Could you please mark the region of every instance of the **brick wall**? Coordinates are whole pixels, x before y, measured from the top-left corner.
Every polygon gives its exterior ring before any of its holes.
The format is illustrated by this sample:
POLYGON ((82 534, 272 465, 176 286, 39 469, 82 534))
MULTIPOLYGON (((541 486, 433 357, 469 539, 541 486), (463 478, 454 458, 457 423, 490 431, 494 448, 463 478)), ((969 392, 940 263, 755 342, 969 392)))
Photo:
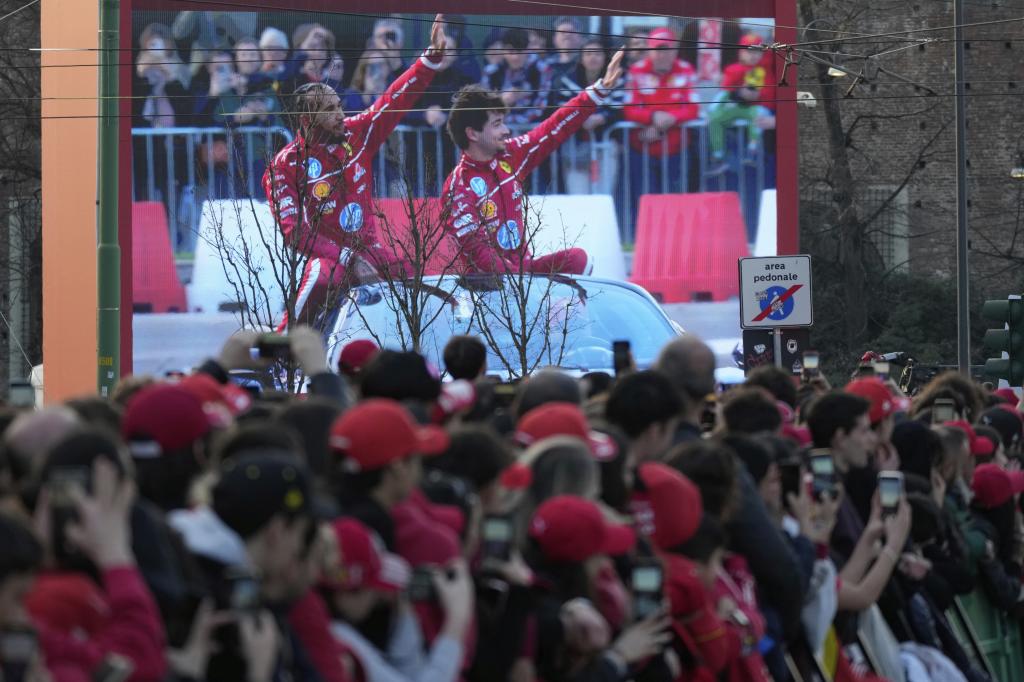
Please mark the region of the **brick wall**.
MULTIPOLYGON (((909 234, 909 269, 917 274, 953 275, 955 262, 956 206, 952 29, 914 34, 937 40, 879 57, 877 63, 895 76, 881 71, 867 84, 858 85, 851 98, 841 100, 844 127, 849 131, 848 146, 859 191, 900 185, 911 169, 913 173, 907 185, 906 218, 909 234), (897 82, 899 76, 924 86, 919 88, 897 82), (915 162, 934 136, 925 158, 915 162), (928 96, 925 87, 935 90, 936 96, 928 96)), ((979 291, 1002 295, 1024 289, 1024 181, 1010 179, 1009 170, 1017 164, 1018 137, 1024 149, 1024 22, 965 29, 966 43, 967 105, 972 286, 979 291), (998 255, 1011 254, 1017 262, 998 255)), ((916 4, 888 3, 874 10, 864 10, 841 27, 863 33, 883 33, 953 25, 952 3, 941 0, 919 0, 916 4)), ((822 184, 829 176, 829 159, 823 107, 799 109, 801 203, 828 195, 822 184)), ((1020 17, 1021 10, 995 3, 967 0, 966 24, 1020 17)), ((814 66, 802 59, 799 89, 821 96, 842 97, 852 78, 836 79, 836 87, 817 87, 814 66)), ((910 44, 877 37, 877 43, 856 38, 838 47, 839 52, 870 55, 910 44)), ((827 1, 816 5, 817 16, 838 23, 851 12, 854 2, 827 1)), ((863 62, 838 56, 841 66, 857 71, 863 62)), ((866 202, 857 202, 858 211, 867 214, 866 202)), ((804 230, 817 228, 804 222, 804 230)))

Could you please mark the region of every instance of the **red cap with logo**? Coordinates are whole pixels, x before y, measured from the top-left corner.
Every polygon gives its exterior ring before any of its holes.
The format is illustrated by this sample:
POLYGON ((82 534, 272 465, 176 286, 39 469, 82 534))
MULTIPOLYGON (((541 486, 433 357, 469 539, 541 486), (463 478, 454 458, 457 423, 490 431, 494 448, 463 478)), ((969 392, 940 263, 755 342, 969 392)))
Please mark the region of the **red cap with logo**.
POLYGON ((525 447, 546 438, 563 435, 576 437, 584 441, 588 446, 595 459, 602 461, 613 460, 618 453, 618 447, 608 435, 591 430, 582 411, 577 405, 565 401, 544 404, 529 411, 519 420, 513 440, 525 447))
POLYGON ((196 373, 182 379, 178 384, 201 400, 205 411, 219 419, 221 410, 226 410, 229 416, 236 416, 247 410, 252 405, 252 399, 248 392, 242 388, 231 383, 221 384, 208 374, 202 373, 196 373))
POLYGON ((862 397, 870 401, 869 418, 872 424, 876 424, 896 411, 896 403, 888 388, 878 378, 864 378, 853 381, 846 385, 845 392, 862 397))
POLYGON ((970 447, 970 454, 973 456, 988 456, 994 454, 995 450, 994 444, 987 438, 979 437, 973 427, 969 422, 962 420, 945 422, 944 426, 952 427, 960 429, 967 435, 970 447))
POLYGON ((669 46, 677 43, 677 38, 675 34, 670 28, 661 27, 653 30, 649 33, 647 43, 649 48, 655 48, 669 46))
POLYGON ((360 403, 337 418, 331 428, 329 442, 332 450, 345 456, 344 468, 352 472, 379 470, 394 461, 417 455, 429 456, 439 454, 449 447, 449 437, 443 429, 435 426, 420 426, 415 423, 407 410, 398 402, 387 399, 371 399, 360 403))
POLYGON ((636 539, 634 531, 628 526, 608 524, 597 504, 583 498, 567 495, 561 495, 549 499, 538 507, 530 523, 529 534, 538 544, 543 554, 549 559, 556 562, 580 562, 599 554, 615 556, 627 553, 634 547, 636 539))
POLYGON ((341 560, 341 567, 338 573, 327 578, 324 582, 328 587, 347 591, 352 590, 368 589, 394 593, 400 591, 409 583, 410 569, 407 563, 399 557, 386 551, 382 542, 373 532, 357 520, 350 518, 342 518, 333 523, 332 528, 340 548, 341 560))
POLYGON ((1011 500, 1014 495, 1024 492, 1024 472, 1004 470, 993 462, 976 466, 971 485, 975 502, 986 508, 992 508, 1000 506, 1011 500))
POLYGON ((703 515, 702 499, 699 489, 687 478, 676 470, 658 462, 649 462, 641 465, 638 470, 639 485, 631 503, 631 507, 639 530, 650 537, 655 546, 661 549, 670 549, 690 539, 696 532, 703 515))
POLYGON ((740 38, 740 45, 744 47, 750 47, 762 45, 763 43, 762 37, 754 33, 747 33, 740 38))

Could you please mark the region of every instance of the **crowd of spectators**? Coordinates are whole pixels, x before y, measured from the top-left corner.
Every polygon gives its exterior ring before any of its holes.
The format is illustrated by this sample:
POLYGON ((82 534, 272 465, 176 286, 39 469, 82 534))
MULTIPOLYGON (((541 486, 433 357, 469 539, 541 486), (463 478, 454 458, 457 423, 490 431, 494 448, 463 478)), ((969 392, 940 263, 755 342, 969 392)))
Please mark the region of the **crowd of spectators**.
MULTIPOLYGON (((621 171, 631 174, 630 206, 642 192, 697 191, 702 181, 755 162, 765 130, 773 129, 774 56, 757 47, 770 40, 755 34, 744 36, 736 62, 723 68, 722 101, 711 102, 711 90, 698 89, 693 66, 679 56, 683 41, 669 28, 632 29, 627 44, 630 69, 607 103, 561 151, 559 167, 542 167, 531 192, 612 193, 619 205, 628 199, 619 189, 621 171), (631 134, 603 137, 609 127, 624 120, 643 127, 631 134), (704 142, 681 127, 699 119, 707 121, 710 134, 704 142), (746 121, 746 132, 727 132, 726 126, 746 121)), ((363 111, 413 59, 400 19, 378 19, 364 45, 340 46, 331 30, 318 23, 299 24, 290 35, 270 26, 257 35, 255 27, 227 12, 182 12, 172 27, 157 23, 146 26, 140 35, 135 60, 133 128, 288 126, 288 96, 306 82, 324 82, 336 89, 348 113, 363 111)), ((399 140, 392 141, 387 183, 378 178, 377 187, 391 187, 403 168, 416 186, 421 179, 425 193, 434 193, 456 160, 454 146, 442 135, 453 93, 466 84, 481 83, 500 94, 510 110, 506 118, 514 133, 530 128, 601 75, 609 58, 610 38, 588 36, 585 17, 556 17, 547 31, 517 28, 494 29, 477 47, 470 41, 463 16, 448 18, 449 64, 403 123, 429 132, 422 150, 398 159, 399 140), (441 140, 440 157, 436 150, 434 134, 441 140)), ((259 195, 258 179, 279 138, 249 137, 235 148, 237 178, 211 178, 211 196, 259 195), (253 147, 255 161, 249 161, 242 146, 253 147)), ((135 140, 136 199, 164 198, 168 186, 166 148, 147 149, 141 140, 135 140), (159 196, 146 197, 150 178, 159 196)), ((198 161, 204 175, 212 157, 217 176, 226 173, 231 150, 224 135, 200 143, 198 161)), ((184 142, 175 139, 174 166, 177 187, 188 180, 184 142)), ((417 149, 412 136, 404 142, 417 149)))
POLYGON ((336 371, 328 366, 321 336, 301 326, 285 338, 290 358, 307 376, 308 392, 296 395, 242 388, 235 373, 263 371, 257 332, 239 332, 192 374, 171 379, 125 377, 110 399, 86 397, 36 410, 3 408, 0 417, 0 665, 4 680, 383 680, 729 680, 812 679, 815 669, 836 680, 991 680, 958 639, 945 616, 957 595, 980 593, 1015 620, 1024 615, 1020 502, 1022 415, 1013 390, 988 390, 954 373, 940 375, 910 399, 887 376, 860 376, 837 391, 820 376, 795 377, 772 367, 754 369, 740 387, 716 388, 713 351, 692 336, 665 345, 651 369, 575 377, 547 368, 511 387, 487 378, 485 345, 474 336, 453 337, 444 351, 444 377, 421 356, 356 341, 342 349, 336 371))

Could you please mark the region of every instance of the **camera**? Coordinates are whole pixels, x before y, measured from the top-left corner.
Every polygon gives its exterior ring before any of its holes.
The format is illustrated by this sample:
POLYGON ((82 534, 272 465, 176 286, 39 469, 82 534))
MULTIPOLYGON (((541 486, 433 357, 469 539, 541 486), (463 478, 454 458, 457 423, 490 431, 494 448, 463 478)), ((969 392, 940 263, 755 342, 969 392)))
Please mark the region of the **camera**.
POLYGON ((243 569, 229 568, 224 575, 218 589, 214 594, 215 607, 219 610, 227 610, 239 613, 250 613, 258 611, 262 605, 259 582, 254 575, 243 569))
POLYGON ((258 338, 257 345, 250 351, 253 358, 270 359, 276 361, 288 362, 291 358, 291 351, 290 340, 285 336, 278 334, 269 333, 263 334, 258 338))
POLYGON ((632 368, 631 343, 627 340, 619 340, 613 342, 613 363, 615 376, 619 376, 628 372, 632 368))

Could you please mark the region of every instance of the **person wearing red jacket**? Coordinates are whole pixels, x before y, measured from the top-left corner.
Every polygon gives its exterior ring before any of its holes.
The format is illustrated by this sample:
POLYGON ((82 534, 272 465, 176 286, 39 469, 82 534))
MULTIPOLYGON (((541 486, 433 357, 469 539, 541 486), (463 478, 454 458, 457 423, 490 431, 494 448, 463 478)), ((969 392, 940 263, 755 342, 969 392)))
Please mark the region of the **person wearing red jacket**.
MULTIPOLYGON (((322 83, 310 83, 296 90, 294 104, 300 118, 296 138, 277 153, 263 176, 263 186, 273 214, 287 245, 301 257, 308 259, 296 293, 294 315, 314 318, 331 290, 336 291, 353 280, 406 273, 393 251, 380 244, 374 204, 372 164, 377 150, 429 86, 436 72, 444 68, 445 37, 443 33, 442 15, 437 15, 431 31, 431 46, 367 110, 346 118, 335 90, 322 83)), ((287 314, 278 329, 287 328, 287 314)))
POLYGON ((623 54, 620 50, 611 60, 602 79, 573 98, 530 132, 511 139, 504 119, 508 109, 498 94, 489 92, 478 86, 466 86, 456 96, 447 125, 449 135, 464 154, 446 181, 443 189, 445 230, 457 242, 461 269, 467 272, 512 273, 523 272, 585 274, 590 270, 589 257, 583 249, 573 248, 534 258, 530 244, 532 232, 527 229, 523 204, 523 184, 529 174, 561 144, 572 136, 594 111, 620 76, 623 54))
POLYGON ((739 641, 730 633, 716 611, 710 592, 702 581, 697 564, 682 554, 681 547, 697 534, 703 513, 700 491, 691 481, 675 470, 659 462, 646 462, 637 469, 636 487, 630 506, 638 531, 646 535, 657 550, 664 569, 664 594, 668 602, 676 648, 681 649, 680 658, 690 665, 677 680, 714 680, 740 653, 739 641))

